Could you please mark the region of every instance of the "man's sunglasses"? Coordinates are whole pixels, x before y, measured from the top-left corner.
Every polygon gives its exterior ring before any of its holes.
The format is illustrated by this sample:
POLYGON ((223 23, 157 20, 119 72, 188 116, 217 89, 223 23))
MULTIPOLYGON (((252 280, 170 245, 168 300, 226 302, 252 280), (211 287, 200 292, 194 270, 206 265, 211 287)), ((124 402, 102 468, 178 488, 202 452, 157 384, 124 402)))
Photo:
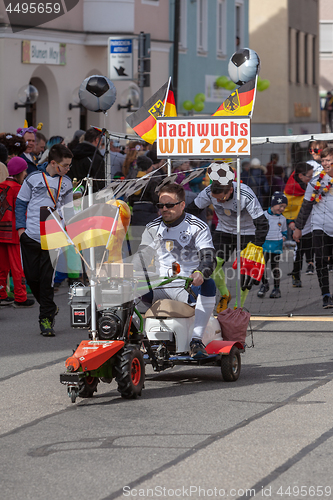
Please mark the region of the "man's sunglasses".
POLYGON ((164 205, 167 209, 170 209, 179 204, 183 202, 181 201, 180 201, 176 203, 157 203, 156 205, 158 209, 163 209, 164 205))
POLYGON ((320 154, 322 151, 322 149, 314 148, 310 148, 309 151, 310 155, 311 153, 320 154))

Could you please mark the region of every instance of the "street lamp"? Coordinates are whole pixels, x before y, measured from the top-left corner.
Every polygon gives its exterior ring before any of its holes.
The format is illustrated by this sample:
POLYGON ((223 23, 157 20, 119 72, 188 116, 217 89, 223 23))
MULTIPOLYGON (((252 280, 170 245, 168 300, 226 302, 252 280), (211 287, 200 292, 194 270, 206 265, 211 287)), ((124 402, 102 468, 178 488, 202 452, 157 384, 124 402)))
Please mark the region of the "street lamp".
POLYGON ((118 110, 123 109, 127 109, 128 112, 135 111, 140 108, 139 107, 139 90, 136 84, 133 83, 122 94, 120 98, 120 103, 117 108, 118 110))
POLYGON ((14 109, 17 110, 17 109, 22 107, 24 108, 28 108, 37 101, 39 95, 38 91, 36 87, 30 84, 29 84, 20 88, 18 92, 18 97, 19 103, 15 102, 14 105, 14 109))
POLYGON ((74 108, 81 108, 82 105, 80 101, 79 95, 79 91, 80 87, 78 87, 73 91, 72 95, 72 99, 73 103, 69 103, 69 110, 71 110, 74 108))

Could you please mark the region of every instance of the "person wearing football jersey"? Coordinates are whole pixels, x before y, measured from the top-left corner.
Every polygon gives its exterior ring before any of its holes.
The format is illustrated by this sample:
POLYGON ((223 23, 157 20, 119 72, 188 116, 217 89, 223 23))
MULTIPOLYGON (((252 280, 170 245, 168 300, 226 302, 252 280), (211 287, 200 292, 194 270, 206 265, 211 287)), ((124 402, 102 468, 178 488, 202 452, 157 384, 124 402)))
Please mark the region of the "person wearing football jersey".
MULTIPOLYGON (((190 343, 190 355, 194 358, 199 358, 207 355, 202 339, 206 327, 215 305, 216 288, 214 280, 210 278, 216 264, 214 247, 209 227, 201 220, 195 216, 185 212, 185 192, 183 187, 175 183, 168 183, 159 190, 159 201, 157 205, 162 215, 146 225, 138 251, 133 258, 134 270, 146 269, 154 258, 155 270, 161 277, 170 276, 174 263, 178 263, 180 267, 180 275, 192 278, 192 288, 197 295, 195 311, 195 318, 192 339, 190 343)), ((187 303, 191 303, 195 300, 184 288, 181 280, 177 280, 162 287, 157 287, 142 298, 144 302, 151 303, 164 298, 176 300, 187 303)))
POLYGON ((333 244, 333 156, 327 155, 330 160, 323 163, 323 170, 309 182, 305 193, 303 202, 295 223, 295 229, 293 235, 293 239, 298 243, 302 236, 302 231, 311 215, 311 220, 316 269, 319 285, 322 294, 323 308, 333 308, 333 300, 330 293, 329 282, 328 259, 332 254, 333 244))
MULTIPOLYGON (((237 181, 230 180, 225 186, 215 179, 211 184, 202 191, 188 207, 189 212, 197 215, 205 208, 212 204, 218 219, 218 224, 213 236, 213 243, 216 250, 217 266, 212 276, 215 281, 221 296, 217 309, 218 313, 226 309, 231 299, 231 296, 225 282, 225 276, 222 268, 223 264, 227 261, 237 247, 237 181)), ((251 242, 258 246, 262 246, 265 240, 269 227, 268 223, 263 210, 256 196, 251 188, 245 184, 241 184, 240 189, 241 219, 241 249, 243 249, 251 242)), ((241 290, 241 307, 243 307, 249 289, 241 290)))
POLYGON ((73 216, 73 188, 71 180, 67 175, 71 165, 73 154, 67 147, 61 144, 55 144, 49 151, 48 163, 40 166, 36 172, 32 172, 24 181, 17 197, 15 209, 16 227, 20 240, 23 267, 27 282, 40 307, 39 319, 40 333, 45 337, 54 337, 55 335, 53 327, 58 308, 54 301, 54 295, 53 280, 54 270, 48 250, 42 249, 40 229, 40 209, 45 206, 53 208, 58 212, 59 216, 67 220, 73 216))
MULTIPOLYGON (((270 207, 264 213, 269 223, 269 230, 263 246, 265 262, 266 266, 269 261, 271 262, 271 270, 274 282, 274 287, 269 297, 275 299, 281 298, 280 283, 281 272, 279 266, 280 257, 283 252, 283 242, 286 238, 287 234, 287 223, 286 218, 282 215, 288 204, 287 198, 283 192, 276 191, 273 195, 271 200, 270 207)), ((257 294, 258 298, 264 298, 269 289, 269 281, 267 275, 267 266, 266 267, 262 279, 262 284, 257 294)))

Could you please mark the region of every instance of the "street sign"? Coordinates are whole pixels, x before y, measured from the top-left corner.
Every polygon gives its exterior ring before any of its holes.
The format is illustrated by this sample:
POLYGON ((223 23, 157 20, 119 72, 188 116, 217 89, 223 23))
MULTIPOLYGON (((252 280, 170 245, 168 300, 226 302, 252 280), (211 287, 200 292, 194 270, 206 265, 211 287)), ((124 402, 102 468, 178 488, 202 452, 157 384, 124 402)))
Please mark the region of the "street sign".
POLYGON ((251 153, 251 130, 250 126, 251 122, 249 116, 241 117, 193 117, 189 118, 179 117, 157 117, 157 156, 160 158, 177 158, 177 157, 209 159, 210 158, 220 158, 238 156, 249 156, 251 153))
POLYGON ((133 39, 129 37, 125 38, 119 37, 110 37, 108 40, 108 76, 111 81, 118 80, 133 80, 133 39))

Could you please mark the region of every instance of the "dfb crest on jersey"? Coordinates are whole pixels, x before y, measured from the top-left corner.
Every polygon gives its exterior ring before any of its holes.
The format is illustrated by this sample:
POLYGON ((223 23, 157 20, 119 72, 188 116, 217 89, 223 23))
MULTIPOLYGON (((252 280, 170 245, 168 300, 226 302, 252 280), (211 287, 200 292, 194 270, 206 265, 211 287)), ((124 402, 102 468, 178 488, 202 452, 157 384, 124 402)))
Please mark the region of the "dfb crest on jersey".
POLYGON ((212 181, 216 181, 220 183, 222 185, 228 185, 230 182, 234 180, 235 176, 234 172, 228 163, 219 164, 217 163, 213 163, 208 167, 207 172, 209 177, 212 181))
POLYGON ((174 241, 172 240, 167 240, 165 243, 166 250, 169 252, 173 252, 172 251, 174 247, 174 241))
POLYGON ((179 240, 182 244, 188 244, 191 238, 191 234, 186 231, 184 231, 180 233, 179 240))

